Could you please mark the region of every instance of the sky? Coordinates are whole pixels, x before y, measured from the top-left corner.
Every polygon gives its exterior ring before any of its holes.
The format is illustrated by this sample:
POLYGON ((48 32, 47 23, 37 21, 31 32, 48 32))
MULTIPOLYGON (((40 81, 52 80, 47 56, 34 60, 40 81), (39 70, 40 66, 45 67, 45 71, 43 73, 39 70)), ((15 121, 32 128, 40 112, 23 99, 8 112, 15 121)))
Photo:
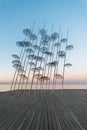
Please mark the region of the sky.
POLYGON ((74 49, 70 52, 68 53, 69 57, 69 61, 71 62, 73 66, 69 69, 68 68, 65 75, 67 81, 74 82, 83 83, 87 83, 87 33, 87 0, 0 0, 0 83, 4 82, 11 82, 13 77, 14 71, 12 67, 12 62, 11 64, 12 59, 11 55, 14 53, 18 53, 20 51, 17 47, 16 45, 16 41, 25 39, 24 38, 24 36, 22 32, 24 28, 31 28, 35 20, 35 26, 34 31, 36 31, 45 24, 48 31, 49 30, 50 31, 53 24, 53 28, 55 31, 59 31, 58 30, 61 25, 61 28, 63 36, 66 36, 66 31, 68 27, 69 31, 69 38, 68 42, 74 46, 74 49))

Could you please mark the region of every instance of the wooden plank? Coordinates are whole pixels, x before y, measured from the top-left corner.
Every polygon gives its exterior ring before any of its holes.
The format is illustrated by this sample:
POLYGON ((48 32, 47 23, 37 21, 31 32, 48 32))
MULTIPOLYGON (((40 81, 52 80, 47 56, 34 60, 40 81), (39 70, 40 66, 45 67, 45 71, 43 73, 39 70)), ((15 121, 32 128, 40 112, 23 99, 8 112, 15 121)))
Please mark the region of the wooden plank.
MULTIPOLYGON (((59 96, 59 94, 57 90, 53 95, 52 93, 49 89, 48 91, 43 90, 42 96, 41 93, 38 89, 36 94, 32 92, 32 95, 28 96, 29 95, 23 96, 21 96, 21 95, 17 97, 13 96, 7 96, 7 94, 3 93, 4 94, 0 94, 0 130, 43 130, 86 130, 87 128, 87 90, 64 90, 64 94, 59 96)), ((26 93, 29 94, 29 92, 26 93)))

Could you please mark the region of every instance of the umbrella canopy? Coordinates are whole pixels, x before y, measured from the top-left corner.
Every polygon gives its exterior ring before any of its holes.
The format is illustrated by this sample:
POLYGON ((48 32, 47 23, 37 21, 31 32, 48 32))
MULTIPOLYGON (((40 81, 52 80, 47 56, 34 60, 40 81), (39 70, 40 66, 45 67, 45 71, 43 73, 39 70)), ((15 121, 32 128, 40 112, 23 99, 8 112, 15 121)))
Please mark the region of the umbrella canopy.
POLYGON ((33 45, 33 49, 35 50, 39 50, 41 48, 37 45, 33 45))
POLYGON ((27 53, 32 54, 34 53, 34 50, 29 48, 27 48, 26 51, 27 53))
POLYGON ((35 34, 31 34, 30 37, 30 39, 34 41, 37 40, 37 35, 35 34))
POLYGON ((29 48, 32 48, 32 43, 29 41, 27 41, 28 46, 27 44, 28 49, 29 48))
POLYGON ((39 78, 39 82, 40 80, 41 82, 50 80, 51 79, 47 76, 41 76, 43 77, 39 78))
POLYGON ((40 70, 36 67, 31 68, 32 71, 39 72, 40 70))
POLYGON ((50 41, 50 39, 49 35, 44 35, 44 37, 43 35, 41 39, 43 43, 46 43, 50 41))
POLYGON ((19 60, 20 58, 18 55, 14 54, 12 54, 12 57, 15 59, 19 60))
POLYGON ((20 77, 24 79, 27 79, 27 76, 24 74, 19 74, 20 77))
POLYGON ((21 74, 25 73, 25 72, 23 68, 20 68, 16 70, 21 74))
POLYGON ((40 49, 40 53, 41 51, 43 53, 48 51, 48 48, 46 47, 41 47, 40 49))
POLYGON ((53 61, 51 62, 50 62, 46 65, 53 67, 55 67, 58 63, 58 61, 53 61))
POLYGON ((67 41, 66 37, 65 39, 64 37, 62 40, 61 38, 61 43, 66 43, 67 41))
POLYGON ((18 69, 24 69, 22 65, 21 67, 21 65, 16 63, 17 64, 13 64, 13 68, 18 69))
POLYGON ((17 41, 16 44, 18 47, 24 47, 24 45, 23 41, 17 41))
POLYGON ((72 50, 73 49, 73 45, 67 45, 66 48, 66 50, 72 50))
POLYGON ((31 30, 27 28, 23 30, 23 34, 26 36, 30 36, 31 34, 31 30))
POLYGON ((59 51, 58 54, 60 58, 64 58, 66 55, 65 51, 59 51))
POLYGON ((21 65, 21 62, 18 60, 14 60, 13 59, 12 64, 17 64, 21 65))
POLYGON ((59 79, 63 79, 63 76, 60 74, 54 74, 54 78, 59 79))
POLYGON ((57 39, 58 37, 59 39, 59 34, 55 32, 51 34, 51 40, 53 41, 57 39))
POLYGON ((61 43, 55 43, 54 46, 58 48, 59 47, 61 46, 61 43))
POLYGON ((33 54, 29 54, 28 57, 29 60, 34 60, 36 56, 33 54))
POLYGON ((22 47, 29 47, 33 45, 29 42, 27 41, 26 41, 17 41, 16 44, 17 46, 22 47))
POLYGON ((71 63, 67 63, 63 65, 66 67, 71 67, 73 65, 71 63))
POLYGON ((38 56, 37 56, 33 59, 41 62, 45 60, 44 57, 38 56))
POLYGON ((35 73, 34 78, 39 80, 43 75, 41 74, 36 74, 35 73))
POLYGON ((42 36, 47 35, 47 31, 44 29, 40 29, 39 32, 40 35, 42 36))
POLYGON ((53 53, 48 51, 44 52, 44 54, 46 54, 48 56, 53 56, 53 53))

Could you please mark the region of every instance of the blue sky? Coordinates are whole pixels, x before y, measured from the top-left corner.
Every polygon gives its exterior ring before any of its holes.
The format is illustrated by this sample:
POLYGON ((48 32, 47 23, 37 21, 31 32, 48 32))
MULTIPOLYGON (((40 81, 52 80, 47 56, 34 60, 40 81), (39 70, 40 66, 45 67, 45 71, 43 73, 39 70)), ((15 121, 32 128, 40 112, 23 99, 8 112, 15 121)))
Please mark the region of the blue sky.
POLYGON ((34 31, 38 31, 36 30, 41 27, 46 23, 46 27, 50 32, 52 24, 54 26, 54 30, 58 32, 59 26, 61 26, 63 34, 64 37, 67 29, 68 27, 69 29, 69 42, 74 45, 74 50, 69 54, 70 56, 70 60, 73 65, 71 69, 67 71, 66 77, 71 80, 80 81, 87 81, 87 58, 86 60, 87 52, 87 1, 85 0, 0 0, 0 82, 7 82, 12 80, 13 75, 14 71, 11 64, 12 59, 11 56, 13 53, 17 53, 19 50, 16 46, 16 44, 15 44, 17 40, 23 40, 24 36, 22 32, 23 29, 28 27, 29 28, 33 25, 34 19, 35 21, 35 26, 34 31))

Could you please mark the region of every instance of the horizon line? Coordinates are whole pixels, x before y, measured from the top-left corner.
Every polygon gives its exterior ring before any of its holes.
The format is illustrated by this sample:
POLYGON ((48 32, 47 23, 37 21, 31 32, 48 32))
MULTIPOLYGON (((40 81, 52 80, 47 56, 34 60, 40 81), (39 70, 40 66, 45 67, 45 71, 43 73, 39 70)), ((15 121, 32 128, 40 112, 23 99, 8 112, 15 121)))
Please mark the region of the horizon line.
MULTIPOLYGON (((63 83, 68 85, 69 84, 75 85, 73 84, 87 84, 87 81, 66 81, 63 83)), ((5 84, 9 84, 9 85, 13 83, 11 82, 0 82, 0 85, 5 84)), ((61 82, 56 82, 56 85, 59 85, 63 82, 59 81, 61 82)), ((50 82, 50 86, 51 85, 54 83, 50 82)), ((31 84, 31 82, 28 82, 28 84, 31 84)), ((35 84, 36 84, 36 82, 32 83, 35 84)), ((24 84, 26 84, 25 82, 24 84)), ((38 84, 40 84, 39 82, 38 84)), ((17 84, 18 84, 18 83, 17 82, 17 84)), ((44 84, 45 86, 45 83, 44 84)), ((48 84, 49 84, 49 83, 48 82, 48 84)))

